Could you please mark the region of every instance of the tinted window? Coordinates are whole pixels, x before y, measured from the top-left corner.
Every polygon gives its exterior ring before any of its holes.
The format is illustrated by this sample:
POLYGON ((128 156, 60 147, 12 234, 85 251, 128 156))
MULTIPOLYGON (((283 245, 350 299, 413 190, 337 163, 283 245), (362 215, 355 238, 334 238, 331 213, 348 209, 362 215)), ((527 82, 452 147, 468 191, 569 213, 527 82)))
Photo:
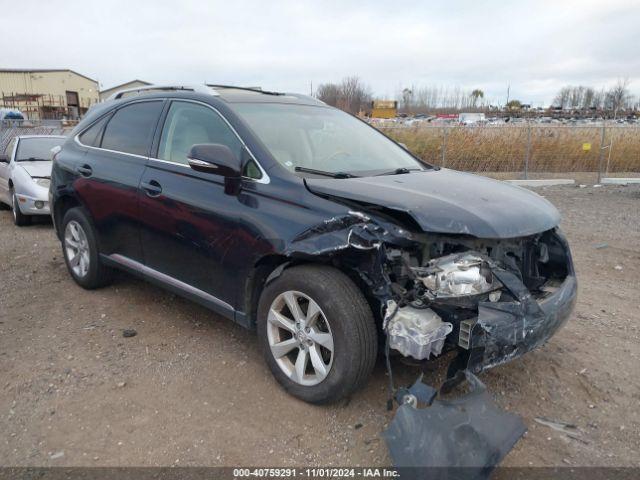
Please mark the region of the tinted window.
POLYGON ((148 151, 157 119, 162 107, 162 102, 159 101, 155 102, 142 102, 123 107, 116 112, 107 125, 103 137, 101 147, 107 149, 140 155, 146 155, 148 151))
POLYGON ((197 104, 186 102, 173 102, 165 120, 158 151, 158 158, 177 163, 188 164, 187 155, 191 147, 195 144, 217 143, 227 145, 240 159, 242 154, 242 144, 235 134, 218 114, 210 108, 197 104))
POLYGON ((99 147, 103 129, 110 116, 108 115, 97 122, 83 133, 80 135, 79 139, 81 143, 88 146, 99 147))
POLYGON ((18 149, 16 153, 16 161, 32 161, 51 160, 51 149, 56 146, 60 145, 64 142, 65 138, 40 137, 42 138, 23 138, 18 143, 18 149))

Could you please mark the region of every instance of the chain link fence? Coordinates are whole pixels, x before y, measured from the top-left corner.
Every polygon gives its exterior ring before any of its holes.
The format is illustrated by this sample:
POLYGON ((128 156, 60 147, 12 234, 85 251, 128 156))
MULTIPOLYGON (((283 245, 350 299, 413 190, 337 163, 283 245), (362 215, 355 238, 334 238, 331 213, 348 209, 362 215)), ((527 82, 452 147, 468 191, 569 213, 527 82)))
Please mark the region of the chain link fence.
POLYGON ((640 126, 611 125, 561 126, 530 123, 513 125, 457 126, 382 126, 378 128, 393 139, 404 144, 415 154, 429 163, 458 170, 473 172, 504 179, 539 178, 559 178, 564 176, 598 183, 603 176, 632 177, 640 176, 640 126))
POLYGON ((0 152, 4 152, 12 138, 17 136, 36 135, 68 135, 73 127, 54 125, 24 126, 12 124, 8 122, 0 122, 0 152))

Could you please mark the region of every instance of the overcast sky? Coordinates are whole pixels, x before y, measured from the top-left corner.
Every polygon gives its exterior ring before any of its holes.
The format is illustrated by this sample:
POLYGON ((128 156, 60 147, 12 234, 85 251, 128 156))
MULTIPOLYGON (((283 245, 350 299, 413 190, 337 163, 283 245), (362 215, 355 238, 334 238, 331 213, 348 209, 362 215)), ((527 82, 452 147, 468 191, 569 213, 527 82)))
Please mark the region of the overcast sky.
POLYGON ((511 97, 533 105, 548 104, 562 84, 582 84, 596 87, 609 86, 619 78, 629 77, 632 94, 640 94, 640 0, 428 1, 246 1, 238 0, 216 1, 62 1, 0 0, 2 40, 0 51, 0 68, 70 68, 98 80, 103 89, 137 78, 156 83, 198 83, 203 82, 257 86, 269 89, 308 93, 312 85, 356 75, 362 78, 379 98, 392 97, 404 86, 425 85, 483 89, 491 102, 504 104, 507 86, 511 84, 511 97))

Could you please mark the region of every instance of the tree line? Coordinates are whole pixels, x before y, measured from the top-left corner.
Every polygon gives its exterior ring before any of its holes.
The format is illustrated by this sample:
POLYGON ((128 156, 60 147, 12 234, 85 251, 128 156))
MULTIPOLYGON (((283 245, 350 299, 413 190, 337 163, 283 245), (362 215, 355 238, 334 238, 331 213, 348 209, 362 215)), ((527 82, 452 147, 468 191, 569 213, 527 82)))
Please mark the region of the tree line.
POLYGON ((603 88, 599 90, 592 87, 579 85, 578 86, 568 85, 561 88, 555 97, 552 106, 563 109, 580 109, 585 110, 590 109, 614 111, 636 109, 640 108, 640 99, 632 94, 629 89, 629 83, 628 79, 619 79, 615 85, 608 89, 603 88))
MULTIPOLYGON (((480 89, 466 90, 459 87, 425 86, 412 86, 398 89, 395 96, 401 109, 415 113, 439 110, 462 111, 480 111, 502 109, 502 107, 490 105, 485 98, 485 93, 480 89)), ((568 85, 561 88, 553 100, 552 107, 562 109, 601 110, 614 111, 640 109, 640 98, 631 94, 628 79, 622 79, 610 88, 597 89, 592 87, 579 85, 568 85)), ((370 109, 373 96, 372 89, 357 76, 350 76, 337 83, 323 83, 318 86, 315 96, 326 103, 352 113, 366 112, 370 109)), ((517 110, 524 106, 520 100, 512 99, 506 103, 506 109, 517 110)))

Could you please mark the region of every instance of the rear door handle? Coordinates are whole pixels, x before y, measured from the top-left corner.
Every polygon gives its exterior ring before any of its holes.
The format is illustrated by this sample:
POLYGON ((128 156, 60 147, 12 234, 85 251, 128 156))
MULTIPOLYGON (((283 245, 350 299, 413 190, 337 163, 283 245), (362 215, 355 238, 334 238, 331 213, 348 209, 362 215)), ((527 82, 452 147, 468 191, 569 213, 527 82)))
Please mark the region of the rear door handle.
POLYGON ((142 182, 141 187, 145 192, 147 196, 151 197, 155 197, 159 196, 162 192, 162 187, 158 182, 154 180, 150 180, 149 182, 142 182))
POLYGON ((79 173, 84 177, 90 177, 92 174, 92 169, 89 165, 85 164, 85 165, 80 166, 76 169, 78 173, 79 173))

